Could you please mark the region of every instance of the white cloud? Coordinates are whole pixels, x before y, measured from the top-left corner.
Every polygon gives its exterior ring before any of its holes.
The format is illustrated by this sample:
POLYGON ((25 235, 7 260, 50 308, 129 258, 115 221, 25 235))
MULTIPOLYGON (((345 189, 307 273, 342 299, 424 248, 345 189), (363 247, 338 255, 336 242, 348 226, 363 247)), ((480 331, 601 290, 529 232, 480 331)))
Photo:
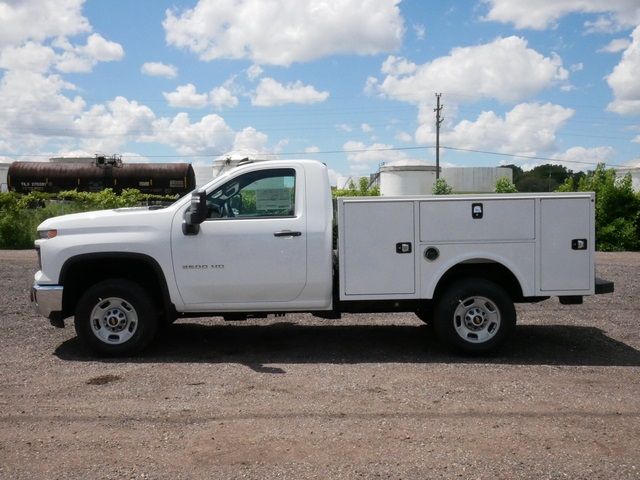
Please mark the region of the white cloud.
POLYGON ((85 0, 14 0, 0 4, 0 48, 19 45, 28 40, 42 42, 48 38, 72 36, 91 31, 89 21, 82 15, 82 7, 85 0))
POLYGON ((504 102, 516 102, 531 96, 543 89, 568 78, 568 72, 563 68, 561 59, 553 53, 549 58, 528 47, 526 39, 512 36, 507 38, 499 38, 490 43, 469 47, 461 47, 453 49, 450 54, 414 68, 403 59, 389 57, 383 64, 383 69, 389 72, 382 83, 367 82, 369 88, 377 88, 380 93, 389 98, 419 104, 427 99, 431 100, 434 91, 446 91, 450 101, 459 102, 475 101, 485 98, 492 98, 504 102))
POLYGON ((239 101, 237 97, 232 93, 230 89, 223 85, 224 86, 217 87, 211 90, 209 94, 209 101, 216 109, 220 110, 226 107, 228 108, 232 108, 238 105, 239 101))
POLYGON ((395 136, 396 140, 406 143, 412 142, 413 138, 409 133, 402 131, 403 132, 398 132, 395 136))
POLYGON ((313 145, 306 148, 304 149, 305 153, 316 153, 320 152, 320 148, 317 146, 313 145))
POLYGON ((424 40, 426 36, 426 29, 424 25, 422 24, 413 24, 413 29, 417 39, 420 40, 424 40))
POLYGON ((264 152, 267 147, 268 136, 252 127, 247 127, 235 135, 233 148, 235 151, 264 152))
POLYGON ((208 103, 208 98, 207 94, 198 94, 194 85, 190 83, 189 84, 178 86, 174 92, 163 92, 163 95, 171 107, 180 108, 204 108, 208 103))
POLYGON ((508 0, 482 0, 490 6, 485 20, 507 23, 513 23, 517 29, 532 29, 541 30, 554 27, 559 19, 564 16, 573 13, 608 14, 607 16, 601 16, 594 22, 586 22, 587 31, 594 32, 611 31, 612 28, 625 27, 630 27, 640 23, 640 6, 636 0, 610 0, 606 2, 599 0, 537 0, 528 2, 508 0))
POLYGON ((362 123, 361 125, 361 129, 363 133, 369 133, 373 132, 374 129, 370 125, 366 123, 362 123))
POLYGON ((35 72, 47 73, 54 64, 56 69, 64 73, 89 73, 98 62, 120 61, 124 55, 124 50, 120 44, 108 41, 98 34, 93 34, 88 37, 86 45, 81 46, 71 45, 67 40, 60 40, 53 46, 58 50, 63 49, 59 54, 50 46, 30 41, 17 46, 10 45, 0 49, 0 67, 9 70, 23 70, 35 72))
POLYGON ((86 137, 82 144, 87 148, 100 151, 113 152, 118 150, 128 141, 152 132, 155 115, 149 108, 134 101, 130 101, 123 97, 119 96, 103 105, 95 105, 87 111, 82 113, 74 122, 76 135, 86 137))
POLYGON ((153 76, 162 77, 170 79, 177 77, 178 71, 176 67, 172 65, 159 62, 147 62, 142 65, 141 69, 141 73, 146 75, 153 76))
POLYGON ((173 119, 163 118, 154 121, 154 134, 141 139, 141 141, 162 143, 174 147, 178 153, 185 155, 200 153, 206 153, 210 155, 217 155, 231 150, 234 143, 235 133, 226 123, 223 118, 215 114, 206 115, 197 122, 192 123, 187 113, 180 112, 173 119))
POLYGON ((72 100, 62 93, 74 89, 73 85, 64 81, 59 75, 52 75, 46 76, 36 72, 16 70, 8 70, 0 80, 0 109, 3 113, 0 117, 0 137, 8 144, 11 151, 24 150, 37 150, 50 136, 74 136, 73 118, 81 114, 86 105, 83 99, 76 95, 72 100))
MULTIPOLYGON (((124 51, 120 44, 108 40, 97 33, 91 33, 91 25, 81 12, 85 0, 22 0, 0 2, 0 68, 4 69, 0 82, 0 137, 3 150, 15 152, 44 150, 54 152, 64 147, 68 150, 77 147, 77 143, 88 141, 90 133, 82 129, 82 117, 89 114, 86 103, 79 95, 71 95, 76 86, 51 71, 55 68, 61 72, 90 72, 98 62, 110 62, 122 59, 124 51), (69 37, 80 43, 71 44, 69 37)), ((95 138, 105 138, 105 134, 99 132, 95 138)))
POLYGON ((247 69, 246 74, 248 79, 252 81, 256 80, 258 78, 262 75, 263 71, 263 69, 258 65, 252 65, 247 69))
POLYGON ((416 64, 405 59, 401 57, 398 57, 391 55, 384 61, 381 68, 381 72, 388 75, 398 76, 405 75, 409 75, 414 73, 418 68, 416 64))
POLYGON ((251 98, 252 105, 265 107, 272 106, 277 106, 291 103, 304 104, 311 104, 325 101, 329 96, 329 92, 325 91, 317 91, 312 85, 303 85, 301 81, 298 81, 284 85, 271 78, 267 77, 261 79, 254 93, 251 98))
POLYGON ((622 58, 613 70, 611 74, 607 76, 607 82, 613 91, 614 99, 607 107, 608 110, 621 114, 636 114, 640 113, 640 74, 640 25, 632 33, 632 41, 623 53, 622 58))
POLYGON ((163 92, 163 95, 171 107, 180 108, 203 108, 210 105, 219 110, 225 107, 234 107, 238 105, 238 99, 225 85, 212 89, 208 94, 204 93, 197 93, 195 85, 189 84, 178 86, 174 92, 163 92))
POLYGON ((343 123, 341 124, 339 124, 335 125, 336 128, 344 132, 352 132, 353 130, 353 129, 350 125, 343 123))
POLYGON ((0 67, 9 70, 23 70, 43 73, 47 72, 56 60, 56 54, 52 48, 35 42, 29 41, 22 45, 18 46, 8 46, 0 50, 0 67))
POLYGON ((276 0, 268 2, 261 0, 237 0, 233 1, 199 0, 195 7, 181 11, 168 9, 163 23, 167 44, 181 48, 185 48, 197 54, 201 60, 208 61, 221 58, 248 59, 258 64, 267 64, 287 66, 295 62, 304 62, 335 54, 353 54, 370 55, 394 50, 400 47, 404 29, 404 23, 398 6, 399 0, 343 0, 339 2, 319 2, 311 0, 276 0))
POLYGON ((584 68, 584 66, 582 62, 578 62, 580 63, 573 64, 570 66, 570 70, 571 72, 575 72, 582 71, 584 68))
POLYGON ((580 171, 593 170, 598 163, 604 162, 608 162, 613 158, 615 151, 611 146, 603 146, 588 148, 580 146, 568 148, 565 152, 554 156, 559 162, 554 162, 565 166, 569 169, 576 171, 580 171))
POLYGON ((97 62, 104 62, 117 61, 123 58, 124 54, 124 50, 120 44, 104 39, 101 35, 94 33, 88 37, 86 45, 87 46, 81 47, 81 51, 97 62))
POLYGON ((392 150, 394 145, 379 143, 375 143, 367 145, 362 142, 354 141, 348 141, 343 145, 343 149, 347 154, 347 159, 352 173, 361 174, 375 171, 382 162, 387 163, 401 161, 410 161, 412 160, 404 151, 392 150))
POLYGON ((619 38, 617 39, 613 39, 606 45, 597 51, 600 53, 617 53, 622 51, 626 49, 630 46, 631 42, 628 38, 619 38))
MULTIPOLYGON (((483 111, 475 121, 463 120, 451 128, 441 131, 441 144, 452 147, 493 151, 501 153, 531 155, 555 150, 556 132, 574 115, 574 110, 549 103, 545 104, 533 103, 523 103, 517 105, 503 116, 498 115, 492 111, 483 111)), ((417 143, 426 144, 432 144, 434 137, 431 122, 419 127, 416 133, 417 143)))
POLYGON ((623 30, 624 26, 617 19, 610 15, 599 15, 595 21, 585 21, 584 25, 586 33, 591 34, 612 34, 617 33, 623 30))
POLYGON ((55 67, 60 71, 66 73, 86 73, 91 71, 98 62, 108 62, 121 60, 124 56, 124 50, 120 44, 106 40, 101 35, 94 33, 88 37, 86 45, 82 46, 74 46, 66 44, 65 49, 55 67))

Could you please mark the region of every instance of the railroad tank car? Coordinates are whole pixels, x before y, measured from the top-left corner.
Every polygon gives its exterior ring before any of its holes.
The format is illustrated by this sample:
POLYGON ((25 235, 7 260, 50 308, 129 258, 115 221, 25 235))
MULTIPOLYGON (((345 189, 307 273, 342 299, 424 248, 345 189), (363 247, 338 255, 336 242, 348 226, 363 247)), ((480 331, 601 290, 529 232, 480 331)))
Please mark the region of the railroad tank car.
POLYGON ((150 163, 107 165, 96 162, 77 163, 13 162, 9 168, 7 182, 9 190, 24 193, 35 191, 54 193, 69 190, 96 192, 110 187, 118 194, 124 189, 133 188, 148 194, 183 196, 195 188, 195 173, 190 163, 150 163))

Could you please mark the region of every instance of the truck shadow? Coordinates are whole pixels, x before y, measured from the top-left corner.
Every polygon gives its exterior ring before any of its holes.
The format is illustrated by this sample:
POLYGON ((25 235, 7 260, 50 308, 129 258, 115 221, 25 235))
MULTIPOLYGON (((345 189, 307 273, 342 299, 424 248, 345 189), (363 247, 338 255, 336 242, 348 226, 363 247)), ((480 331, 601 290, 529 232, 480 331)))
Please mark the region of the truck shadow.
MULTIPOLYGON (((470 363, 524 365, 607 366, 640 366, 640 351, 606 335, 604 331, 593 327, 558 325, 519 325, 514 336, 508 344, 493 356, 463 357, 451 354, 438 343, 427 326, 421 325, 328 325, 322 326, 283 322, 269 325, 206 325, 187 323, 176 323, 149 349, 141 356, 123 359, 97 359, 107 362, 160 363, 188 362, 239 363, 263 373, 284 373, 281 367, 266 365, 320 363, 345 364, 370 363, 470 363)), ((95 357, 86 354, 76 338, 63 342, 54 353, 61 359, 71 361, 96 361, 95 357)))

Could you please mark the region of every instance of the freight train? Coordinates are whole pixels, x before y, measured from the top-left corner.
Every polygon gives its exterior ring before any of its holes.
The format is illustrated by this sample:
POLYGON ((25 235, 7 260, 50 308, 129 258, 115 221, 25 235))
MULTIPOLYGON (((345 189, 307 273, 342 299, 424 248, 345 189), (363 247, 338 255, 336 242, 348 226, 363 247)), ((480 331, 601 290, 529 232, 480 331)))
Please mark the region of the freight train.
POLYGON ((9 190, 24 193, 36 191, 51 193, 71 190, 95 192, 110 188, 119 193, 124 189, 133 188, 148 194, 182 196, 196 188, 195 174, 191 165, 187 163, 148 163, 126 164, 112 157, 96 157, 95 161, 79 162, 13 162, 8 170, 7 183, 9 190))

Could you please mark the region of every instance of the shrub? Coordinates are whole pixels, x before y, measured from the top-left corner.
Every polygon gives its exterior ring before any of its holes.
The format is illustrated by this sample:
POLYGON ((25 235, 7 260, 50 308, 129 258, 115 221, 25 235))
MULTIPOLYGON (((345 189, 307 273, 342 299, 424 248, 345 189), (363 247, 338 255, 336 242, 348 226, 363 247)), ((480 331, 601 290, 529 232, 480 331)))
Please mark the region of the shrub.
POLYGON ((444 178, 440 178, 435 181, 431 192, 435 195, 447 195, 452 193, 452 187, 448 184, 444 178))
POLYGON ((495 188, 495 193, 517 193, 518 191, 514 183, 506 177, 502 177, 497 180, 495 188))
POLYGON ((137 190, 133 189, 123 190, 122 195, 117 195, 110 188, 97 193, 71 191, 49 194, 38 192, 33 192, 25 195, 12 192, 0 192, 0 248, 9 249, 32 248, 36 235, 36 227, 47 218, 73 213, 96 210, 142 205, 151 202, 156 203, 174 201, 173 197, 142 194, 137 190))
POLYGON ((634 192, 632 188, 632 180, 629 174, 620 179, 616 179, 615 171, 611 169, 606 169, 604 164, 599 164, 594 171, 590 172, 576 183, 573 179, 569 178, 559 187, 557 191, 592 191, 596 193, 596 241, 598 249, 604 251, 631 250, 640 250, 640 194, 634 192))

